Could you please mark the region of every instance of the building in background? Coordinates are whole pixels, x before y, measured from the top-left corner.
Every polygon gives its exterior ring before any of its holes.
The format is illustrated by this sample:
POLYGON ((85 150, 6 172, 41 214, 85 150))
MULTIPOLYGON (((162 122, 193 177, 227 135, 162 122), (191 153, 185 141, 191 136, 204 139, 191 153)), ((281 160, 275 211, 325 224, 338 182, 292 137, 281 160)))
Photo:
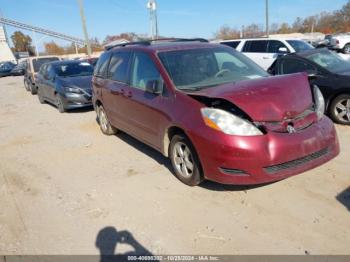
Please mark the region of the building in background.
POLYGON ((0 62, 9 61, 16 62, 16 60, 8 44, 3 26, 0 25, 0 62))

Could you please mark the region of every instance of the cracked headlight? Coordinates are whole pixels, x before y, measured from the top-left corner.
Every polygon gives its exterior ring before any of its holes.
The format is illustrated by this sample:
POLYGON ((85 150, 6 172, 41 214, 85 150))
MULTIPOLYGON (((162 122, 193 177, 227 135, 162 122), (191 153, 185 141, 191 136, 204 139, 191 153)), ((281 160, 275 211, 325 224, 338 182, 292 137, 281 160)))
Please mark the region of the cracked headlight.
POLYGON ((214 129, 222 132, 228 135, 247 136, 259 136, 263 134, 258 128, 251 123, 226 111, 220 109, 210 108, 202 108, 201 111, 203 119, 206 125, 214 129))

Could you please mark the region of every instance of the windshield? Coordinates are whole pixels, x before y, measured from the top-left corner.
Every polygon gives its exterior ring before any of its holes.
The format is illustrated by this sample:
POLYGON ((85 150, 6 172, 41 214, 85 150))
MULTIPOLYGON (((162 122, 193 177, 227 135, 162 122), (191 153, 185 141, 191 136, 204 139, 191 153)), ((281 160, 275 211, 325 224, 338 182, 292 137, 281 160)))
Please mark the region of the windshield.
POLYGON ((303 41, 299 40, 287 40, 287 41, 293 48, 296 52, 300 52, 309 50, 314 49, 314 47, 307 43, 303 41))
POLYGON ((93 72, 93 66, 86 62, 82 62, 78 63, 70 63, 58 65, 56 65, 55 69, 57 73, 58 76, 63 77, 67 77, 86 76, 91 76, 93 72))
POLYGON ((350 62, 345 60, 337 54, 333 52, 326 50, 322 50, 321 52, 315 53, 308 56, 307 57, 307 58, 316 63, 322 67, 330 71, 330 72, 337 73, 349 72, 350 70, 350 62))
POLYGON ((49 58, 42 58, 34 59, 32 60, 34 72, 38 72, 39 71, 41 66, 46 63, 54 61, 58 61, 60 59, 56 57, 51 57, 49 58))
POLYGON ((223 84, 264 77, 269 75, 261 68, 245 56, 229 48, 202 48, 198 49, 163 52, 159 53, 159 57, 177 89, 183 90, 194 91, 223 84))

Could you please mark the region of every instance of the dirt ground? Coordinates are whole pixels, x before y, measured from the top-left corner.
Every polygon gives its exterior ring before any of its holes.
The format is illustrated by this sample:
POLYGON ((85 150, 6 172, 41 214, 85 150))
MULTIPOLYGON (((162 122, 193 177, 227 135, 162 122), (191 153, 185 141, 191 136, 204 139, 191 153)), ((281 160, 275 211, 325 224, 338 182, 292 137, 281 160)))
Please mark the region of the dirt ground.
POLYGON ((107 252, 123 253, 127 251, 146 251, 155 254, 350 254, 350 127, 336 126, 341 143, 341 155, 322 167, 277 183, 253 188, 220 185, 209 182, 194 188, 185 186, 175 178, 169 168, 169 162, 160 154, 125 134, 109 137, 102 135, 96 122, 94 110, 82 110, 60 115, 53 106, 39 104, 38 98, 25 91, 22 77, 7 77, 0 80, 0 254, 99 254, 100 250, 107 252))

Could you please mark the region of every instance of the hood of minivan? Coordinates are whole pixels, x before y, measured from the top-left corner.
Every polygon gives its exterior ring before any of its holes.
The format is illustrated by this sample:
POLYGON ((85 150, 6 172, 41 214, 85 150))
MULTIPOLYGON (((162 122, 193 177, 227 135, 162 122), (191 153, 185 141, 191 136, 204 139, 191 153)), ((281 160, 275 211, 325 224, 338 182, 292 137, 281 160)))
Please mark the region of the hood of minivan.
POLYGON ((92 76, 78 76, 76 77, 59 77, 58 79, 60 82, 62 86, 69 87, 78 87, 85 90, 91 90, 92 88, 92 76))
POLYGON ((224 99, 231 102, 249 115, 254 121, 271 122, 276 122, 294 118, 305 112, 312 104, 312 94, 307 75, 303 73, 298 74, 270 77, 221 85, 216 87, 206 89, 190 94, 194 96, 200 96, 224 99))

